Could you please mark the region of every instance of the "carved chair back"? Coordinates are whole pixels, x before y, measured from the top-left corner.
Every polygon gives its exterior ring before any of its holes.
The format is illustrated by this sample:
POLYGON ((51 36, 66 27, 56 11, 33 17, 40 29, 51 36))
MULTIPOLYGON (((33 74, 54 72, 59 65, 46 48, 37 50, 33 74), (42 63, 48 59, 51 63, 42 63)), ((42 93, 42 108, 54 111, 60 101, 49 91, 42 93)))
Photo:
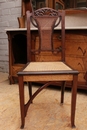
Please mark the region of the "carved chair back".
POLYGON ((42 8, 35 11, 31 13, 28 10, 27 13, 27 41, 28 61, 31 61, 31 55, 34 54, 38 54, 38 56, 41 52, 46 51, 51 51, 54 55, 59 53, 60 51, 61 53, 61 58, 64 62, 65 60, 65 11, 61 10, 63 11, 59 11, 46 7, 44 8, 42 8), (32 46, 31 43, 32 45, 31 38, 31 27, 30 29, 31 24, 32 23, 34 27, 38 28, 39 40, 39 46, 37 50, 35 49, 33 50, 31 46, 32 46), (59 48, 55 49, 53 43, 53 34, 56 29, 57 31, 57 29, 61 30, 61 46, 59 48), (59 25, 59 29, 58 27, 59 25))

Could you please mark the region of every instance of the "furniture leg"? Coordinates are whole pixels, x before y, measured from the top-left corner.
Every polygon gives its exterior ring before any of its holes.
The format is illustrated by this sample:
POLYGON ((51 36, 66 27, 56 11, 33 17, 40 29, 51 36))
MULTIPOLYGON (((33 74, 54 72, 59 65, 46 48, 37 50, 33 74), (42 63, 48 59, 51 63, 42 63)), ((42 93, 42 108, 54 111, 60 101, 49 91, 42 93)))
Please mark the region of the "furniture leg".
POLYGON ((9 84, 14 84, 15 82, 12 76, 10 74, 8 78, 9 80, 9 84))
POLYGON ((29 95, 30 99, 32 96, 32 84, 33 83, 29 82, 28 83, 29 95))
POLYGON ((71 106, 71 125, 74 129, 75 125, 74 121, 75 119, 75 115, 76 103, 76 99, 77 91, 77 87, 78 75, 74 75, 73 78, 73 84, 72 89, 72 93, 71 106))
POLYGON ((20 100, 20 104, 21 118, 21 129, 25 128, 24 127, 25 121, 25 112, 24 99, 24 86, 23 77, 22 76, 18 76, 19 80, 19 94, 20 98, 19 96, 20 100))

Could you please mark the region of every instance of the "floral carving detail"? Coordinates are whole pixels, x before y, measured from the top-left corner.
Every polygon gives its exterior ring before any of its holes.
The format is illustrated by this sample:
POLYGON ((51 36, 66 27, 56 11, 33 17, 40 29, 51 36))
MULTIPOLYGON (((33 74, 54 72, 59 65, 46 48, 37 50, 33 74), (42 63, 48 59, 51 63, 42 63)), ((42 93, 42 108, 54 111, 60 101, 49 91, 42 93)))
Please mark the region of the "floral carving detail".
POLYGON ((41 8, 43 9, 39 9, 34 12, 34 15, 37 16, 49 15, 50 16, 58 16, 58 11, 55 10, 50 8, 41 8))

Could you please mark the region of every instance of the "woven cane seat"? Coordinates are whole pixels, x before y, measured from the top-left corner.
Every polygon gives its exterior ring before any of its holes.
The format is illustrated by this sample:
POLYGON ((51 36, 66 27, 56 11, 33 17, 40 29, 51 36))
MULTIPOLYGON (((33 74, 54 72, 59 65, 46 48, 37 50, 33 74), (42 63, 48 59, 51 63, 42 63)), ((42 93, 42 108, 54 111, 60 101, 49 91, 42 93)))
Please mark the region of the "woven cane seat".
POLYGON ((30 62, 29 65, 22 71, 52 71, 63 70, 61 71, 66 70, 72 70, 72 69, 62 62, 30 62))

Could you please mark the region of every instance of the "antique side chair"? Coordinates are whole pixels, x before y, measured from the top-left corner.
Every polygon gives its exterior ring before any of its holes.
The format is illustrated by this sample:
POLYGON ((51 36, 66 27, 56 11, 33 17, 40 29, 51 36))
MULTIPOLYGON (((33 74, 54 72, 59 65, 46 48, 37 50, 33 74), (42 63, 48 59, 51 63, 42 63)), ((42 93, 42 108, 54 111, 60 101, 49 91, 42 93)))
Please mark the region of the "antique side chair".
POLYGON ((31 104, 33 100, 37 95, 42 90, 53 83, 61 81, 61 103, 63 103, 64 98, 64 94, 65 82, 67 81, 71 81, 72 83, 72 87, 71 106, 71 127, 75 127, 75 122, 74 124, 75 116, 76 99, 77 89, 78 71, 73 69, 65 63, 65 11, 63 10, 59 11, 46 7, 37 10, 31 13, 28 10, 27 13, 27 49, 28 57, 27 55, 28 62, 24 69, 19 72, 18 71, 19 87, 20 106, 21 114, 21 128, 24 128, 25 123, 25 119, 29 105, 31 104), (61 54, 61 60, 59 61, 46 61, 42 62, 32 61, 31 55, 39 55, 43 52, 50 52, 50 50, 52 54, 58 56, 58 54, 61 54), (32 49, 31 40, 31 31, 30 26, 31 22, 38 30, 39 40, 39 45, 38 49, 32 49), (61 45, 59 48, 55 49, 53 43, 53 34, 55 30, 54 28, 58 26, 58 24, 61 31, 61 45), (29 100, 25 105, 24 94, 24 82, 27 82, 28 84, 29 92, 29 96, 30 96, 29 100), (32 93, 32 82, 43 82, 43 84, 33 95, 32 93))

